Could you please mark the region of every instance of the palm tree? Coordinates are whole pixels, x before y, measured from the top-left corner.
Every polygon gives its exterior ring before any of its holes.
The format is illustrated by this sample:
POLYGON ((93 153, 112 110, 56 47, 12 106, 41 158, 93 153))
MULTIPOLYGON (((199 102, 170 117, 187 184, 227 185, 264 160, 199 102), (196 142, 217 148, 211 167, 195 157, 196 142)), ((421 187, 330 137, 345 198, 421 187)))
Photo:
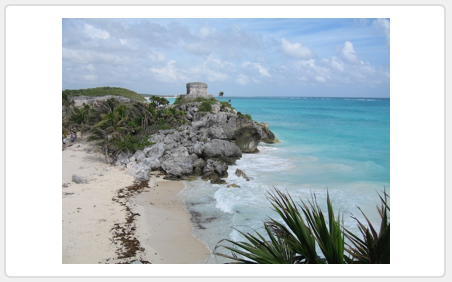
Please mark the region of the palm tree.
POLYGON ((224 93, 225 92, 221 91, 219 93, 219 97, 223 97, 224 93))
POLYGON ((98 147, 102 148, 102 149, 105 155, 105 160, 107 165, 108 163, 108 148, 110 140, 109 141, 108 135, 106 131, 98 127, 95 128, 93 128, 90 132, 90 134, 86 140, 90 142, 94 141, 98 147))
POLYGON ((157 96, 152 96, 148 99, 150 100, 150 104, 152 104, 154 108, 160 106, 169 104, 169 102, 166 98, 157 96))
POLYGON ((102 120, 93 127, 96 128, 100 128, 104 130, 108 133, 116 132, 125 134, 128 128, 126 127, 128 119, 128 108, 124 105, 120 105, 114 108, 112 112, 101 114, 102 120))
POLYGON ((71 125, 71 127, 75 125, 80 127, 81 133, 81 137, 83 140, 83 134, 85 130, 85 125, 89 124, 90 114, 91 113, 89 105, 84 104, 86 105, 80 108, 75 107, 74 109, 73 107, 73 114, 69 117, 69 121, 71 125))
POLYGON ((118 105, 119 107, 120 102, 116 99, 114 98, 110 98, 108 99, 103 101, 99 101, 98 106, 96 109, 99 114, 105 114, 113 112, 118 105))
POLYGON ((257 232, 253 235, 236 230, 246 238, 248 242, 236 242, 228 239, 222 240, 231 244, 233 246, 218 245, 213 252, 217 255, 231 259, 237 263, 277 263, 317 264, 390 263, 390 233, 388 217, 389 207, 387 203, 387 193, 384 199, 380 197, 382 204, 378 210, 382 219, 379 233, 377 233, 367 218, 368 228, 354 217, 358 224, 363 238, 360 238, 342 226, 340 217, 335 218, 332 205, 328 193, 327 198, 328 213, 326 218, 317 203, 315 196, 307 204, 303 201, 297 206, 290 195, 275 189, 275 193, 269 193, 269 199, 273 208, 281 218, 283 223, 271 218, 264 226, 267 238, 257 232), (225 248, 233 253, 230 255, 218 252, 216 248, 225 248), (351 241, 345 244, 345 237, 351 241))
POLYGON ((147 132, 148 127, 153 123, 155 122, 155 111, 153 107, 149 104, 147 105, 143 103, 137 102, 132 105, 131 109, 131 113, 135 119, 140 118, 141 120, 140 124, 143 132, 147 132))

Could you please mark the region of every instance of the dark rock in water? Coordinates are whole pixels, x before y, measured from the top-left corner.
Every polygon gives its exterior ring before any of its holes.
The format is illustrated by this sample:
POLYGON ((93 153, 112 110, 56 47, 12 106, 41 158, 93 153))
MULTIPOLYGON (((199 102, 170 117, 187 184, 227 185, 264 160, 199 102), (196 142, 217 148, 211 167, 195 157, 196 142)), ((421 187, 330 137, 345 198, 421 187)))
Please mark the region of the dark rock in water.
POLYGON ((218 174, 214 173, 216 172, 211 171, 206 173, 202 176, 202 180, 206 181, 211 180, 209 181, 216 180, 218 178, 218 174))
POLYGON ((249 181, 249 179, 245 173, 241 170, 240 169, 236 169, 235 175, 240 176, 238 177, 242 177, 248 181, 249 181))
POLYGON ((198 176, 202 175, 203 171, 202 172, 202 168, 198 167, 195 167, 193 170, 193 176, 198 176))
POLYGON ((199 176, 203 174, 203 170, 206 165, 206 161, 200 158, 194 161, 194 165, 193 174, 195 176, 199 176))
POLYGON ((219 160, 208 159, 206 164, 203 170, 204 174, 211 172, 215 172, 220 177, 227 177, 227 173, 228 165, 225 163, 219 160))
POLYGON ((205 143, 202 149, 203 157, 212 158, 217 158, 222 160, 229 164, 233 164, 238 159, 242 156, 242 152, 239 147, 232 143, 228 141, 215 139, 205 143))
MULTIPOLYGON (((225 180, 221 179, 221 177, 214 171, 210 171, 206 173, 201 178, 205 181, 210 181, 211 184, 227 184, 225 180)), ((227 178, 227 175, 226 176, 227 178)))
POLYGON ((86 179, 83 178, 74 174, 72 176, 72 181, 78 184, 85 183, 87 182, 86 179))
POLYGON ((212 185, 213 184, 227 184, 227 182, 225 180, 218 177, 219 178, 213 179, 210 181, 212 185))

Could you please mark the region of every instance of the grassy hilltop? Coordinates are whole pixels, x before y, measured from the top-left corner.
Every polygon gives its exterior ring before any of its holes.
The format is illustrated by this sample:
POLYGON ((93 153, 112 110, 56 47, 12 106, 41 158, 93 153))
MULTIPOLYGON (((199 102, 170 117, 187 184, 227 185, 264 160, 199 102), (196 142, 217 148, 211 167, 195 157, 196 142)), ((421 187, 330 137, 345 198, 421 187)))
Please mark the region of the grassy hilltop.
POLYGON ((145 101, 145 98, 141 95, 133 91, 127 89, 116 87, 110 87, 106 86, 108 87, 102 87, 92 88, 73 90, 66 90, 62 91, 63 95, 67 95, 68 97, 77 96, 107 96, 105 95, 120 96, 130 98, 140 101, 145 101))

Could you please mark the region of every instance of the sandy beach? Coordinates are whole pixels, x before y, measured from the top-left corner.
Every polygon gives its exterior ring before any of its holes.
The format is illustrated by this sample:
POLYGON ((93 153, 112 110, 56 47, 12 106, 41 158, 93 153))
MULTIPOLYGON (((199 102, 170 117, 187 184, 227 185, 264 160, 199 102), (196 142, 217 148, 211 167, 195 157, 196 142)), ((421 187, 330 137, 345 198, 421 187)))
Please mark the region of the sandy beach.
POLYGON ((124 263, 135 261, 154 264, 163 263, 169 264, 184 263, 205 263, 211 253, 206 245, 191 235, 190 217, 178 193, 184 189, 184 183, 177 181, 166 181, 155 171, 148 183, 134 183, 133 177, 127 174, 127 170, 121 170, 117 166, 106 165, 104 155, 93 152, 93 145, 79 141, 62 150, 62 264, 73 264, 124 263), (87 182, 79 184, 72 181, 73 174, 82 177, 87 182))

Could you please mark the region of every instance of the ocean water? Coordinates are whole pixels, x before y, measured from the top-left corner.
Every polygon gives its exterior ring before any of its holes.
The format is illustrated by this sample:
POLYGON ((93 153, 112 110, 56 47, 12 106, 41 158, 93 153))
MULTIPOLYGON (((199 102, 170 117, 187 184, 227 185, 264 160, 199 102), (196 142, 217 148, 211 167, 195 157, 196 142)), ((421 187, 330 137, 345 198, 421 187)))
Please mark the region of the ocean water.
MULTIPOLYGON (((382 99, 274 97, 268 98, 223 97, 225 101, 230 99, 233 107, 244 114, 249 113, 255 121, 268 123, 270 129, 282 143, 274 144, 260 143, 258 154, 246 154, 228 169, 229 177, 225 180, 230 184, 236 183, 241 188, 228 188, 224 185, 212 185, 201 180, 186 182, 186 187, 180 194, 189 211, 192 215, 193 233, 199 240, 206 242, 212 251, 222 239, 244 240, 234 228, 246 232, 264 232, 262 223, 270 217, 279 218, 272 210, 267 197, 269 192, 276 188, 289 193, 296 202, 311 200, 314 193, 320 206, 326 213, 326 197, 329 192, 336 215, 341 214, 345 227, 357 233, 356 221, 350 215, 363 219, 357 206, 362 209, 374 225, 378 226, 380 219, 376 209, 380 204, 378 193, 382 196, 384 189, 390 195, 390 99, 382 99), (247 181, 235 175, 236 168, 244 171, 251 180, 247 181)), ((225 261, 219 257, 211 256, 208 263, 221 263, 225 261)))

